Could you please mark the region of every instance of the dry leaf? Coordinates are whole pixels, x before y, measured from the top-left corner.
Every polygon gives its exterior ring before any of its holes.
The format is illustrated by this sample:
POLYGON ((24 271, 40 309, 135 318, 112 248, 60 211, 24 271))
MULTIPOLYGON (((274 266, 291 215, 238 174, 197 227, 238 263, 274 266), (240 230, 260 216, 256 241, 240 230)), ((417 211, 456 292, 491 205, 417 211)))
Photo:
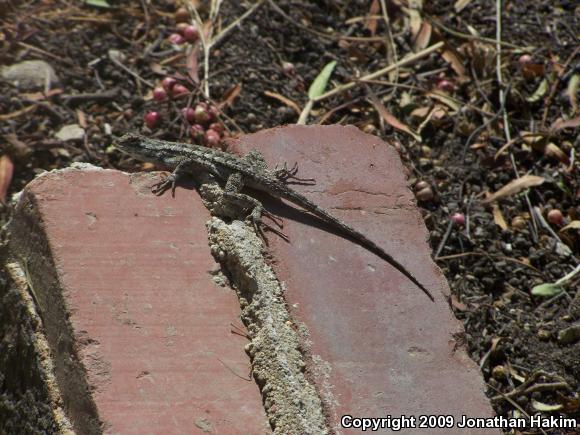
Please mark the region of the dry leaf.
POLYGON ((457 13, 461 12, 472 0, 457 0, 455 3, 454 8, 457 13))
POLYGON ((556 131, 567 128, 575 128, 580 127, 580 116, 565 121, 561 119, 556 120, 551 126, 550 129, 555 132, 556 131))
POLYGON ((278 100, 287 106, 291 108, 296 112, 299 114, 301 113, 301 109, 299 107, 295 102, 288 98, 275 92, 269 91, 264 91, 264 94, 269 97, 274 98, 278 100))
POLYGON ((525 175, 510 182, 488 197, 483 200, 482 203, 489 203, 515 194, 527 188, 541 185, 546 180, 542 177, 533 175, 525 175))
POLYGON ((32 101, 39 101, 44 100, 55 95, 61 94, 65 90, 58 88, 53 88, 55 89, 51 89, 46 92, 23 93, 19 95, 24 99, 32 101))
POLYGON ((186 66, 187 72, 190 78, 197 84, 200 82, 199 75, 198 57, 200 44, 196 43, 194 46, 189 48, 186 57, 186 66))
POLYGON ((376 33, 376 29, 379 21, 375 18, 370 18, 377 15, 380 11, 380 4, 378 0, 373 0, 369 12, 370 17, 365 19, 364 27, 367 28, 373 37, 376 33))
POLYGON ((442 52, 442 56, 446 62, 448 62, 457 75, 461 78, 466 78, 466 70, 458 54, 453 50, 447 46, 447 48, 442 52))
POLYGON ((422 140, 420 135, 416 133, 408 126, 389 113, 385 107, 375 95, 371 94, 369 98, 371 102, 377 111, 386 122, 394 128, 398 130, 402 131, 412 136, 416 140, 420 142, 422 140))
POLYGON ((499 226, 502 230, 507 230, 508 226, 506 222, 499 206, 497 203, 493 203, 495 204, 492 204, 492 211, 495 224, 499 226))
POLYGON ((240 94, 242 87, 241 83, 239 83, 233 86, 225 92, 221 102, 217 105, 220 110, 232 104, 235 99, 240 94))
POLYGON ((561 232, 571 229, 576 229, 580 230, 580 220, 575 220, 573 221, 572 221, 568 224, 559 230, 561 232))
POLYGON ((87 128, 86 116, 82 110, 78 109, 77 108, 76 112, 78 123, 82 128, 86 130, 87 128))
POLYGON ((434 92, 436 91, 431 91, 424 94, 429 97, 437 100, 445 104, 452 109, 456 111, 460 111, 460 105, 448 95, 440 91, 434 92))
POLYGON ((0 121, 4 121, 16 118, 35 110, 37 106, 34 104, 31 105, 24 108, 4 115, 0 114, 0 121))
POLYGON ((428 46, 431 39, 432 31, 432 25, 427 22, 423 22, 419 31, 414 41, 413 45, 414 51, 420 51, 424 49, 428 46))
POLYGON ((11 183, 14 171, 14 167, 13 163, 11 159, 8 155, 2 155, 0 158, 0 202, 5 203, 7 193, 11 183))
POLYGON ((415 118, 424 119, 429 113, 431 109, 429 107, 425 106, 423 107, 419 107, 413 110, 410 114, 411 117, 415 118))
POLYGON ((568 157, 557 145, 553 143, 548 143, 544 150, 544 153, 546 156, 554 158, 565 164, 569 164, 570 162, 569 158, 568 157))

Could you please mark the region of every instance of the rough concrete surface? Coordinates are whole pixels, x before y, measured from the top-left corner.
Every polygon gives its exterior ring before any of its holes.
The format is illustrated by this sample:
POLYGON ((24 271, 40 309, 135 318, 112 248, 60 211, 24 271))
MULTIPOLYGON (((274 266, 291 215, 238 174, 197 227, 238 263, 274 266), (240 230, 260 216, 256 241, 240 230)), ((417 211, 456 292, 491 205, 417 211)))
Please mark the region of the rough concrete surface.
POLYGON ((233 291, 213 283, 212 275, 217 267, 209 251, 205 223, 209 217, 197 193, 181 189, 176 200, 167 195, 159 198, 150 193, 149 187, 154 181, 150 175, 132 177, 116 171, 70 169, 45 174, 32 182, 22 194, 12 226, 12 255, 26 259, 53 356, 56 376, 67 412, 77 433, 248 433, 245 428, 252 428, 252 433, 268 433, 269 428, 257 386, 249 377, 250 364, 244 348, 248 341, 243 335, 231 333, 232 324, 241 329, 239 304, 233 291))

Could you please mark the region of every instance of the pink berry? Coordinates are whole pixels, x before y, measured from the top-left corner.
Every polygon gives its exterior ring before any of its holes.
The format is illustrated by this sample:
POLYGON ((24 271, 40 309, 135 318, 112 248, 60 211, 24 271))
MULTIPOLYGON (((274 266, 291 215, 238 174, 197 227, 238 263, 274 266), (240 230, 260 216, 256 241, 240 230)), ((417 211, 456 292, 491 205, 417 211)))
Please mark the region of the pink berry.
POLYGON ((177 80, 171 77, 166 77, 162 80, 161 84, 164 90, 168 92, 169 91, 174 87, 177 82, 177 80))
POLYGON ((189 90, 184 86, 178 83, 174 85, 172 89, 172 96, 175 97, 189 93, 189 90))
POLYGON ((218 145, 220 141, 220 134, 215 131, 210 129, 205 132, 205 142, 208 147, 214 147, 218 145))
POLYGON ((528 54, 524 54, 519 57, 518 62, 521 64, 519 65, 524 65, 528 63, 532 62, 532 56, 528 54))
POLYGON ((200 142, 204 139, 205 133, 204 127, 198 124, 192 124, 190 128, 190 134, 196 141, 200 142))
POLYGON ((191 124, 195 122, 195 113, 194 109, 190 107, 186 107, 181 110, 182 116, 191 124))
POLYGON ((164 88, 160 87, 156 87, 153 91, 153 97, 156 101, 161 102, 167 99, 167 93, 164 88))
POLYGON ((451 221, 455 224, 460 226, 464 226, 466 221, 465 215, 462 213, 454 213, 451 217, 451 221))
POLYGON ((187 42, 196 42, 199 38, 200 34, 196 27, 192 25, 189 25, 184 28, 183 32, 183 36, 187 42))
POLYGON ((174 33, 170 35, 168 39, 172 44, 179 45, 183 44, 185 42, 185 38, 181 35, 178 33, 174 33))
POLYGON ((148 112, 144 117, 144 121, 148 128, 153 129, 155 129, 159 124, 161 120, 161 116, 158 112, 152 111, 153 112, 148 112))
POLYGON ((292 76, 296 74, 295 66, 293 63, 289 62, 282 62, 282 69, 284 73, 290 76, 292 76))
POLYGON ((450 81, 445 79, 441 80, 437 83, 437 88, 445 92, 453 92, 454 88, 454 84, 450 81))
POLYGON ((554 225, 560 226, 564 224, 564 217, 561 211, 557 209, 553 209, 548 212, 547 217, 548 222, 549 222, 554 225))
POLYGON ((201 103, 196 106, 195 111, 195 118, 196 122, 200 124, 204 124, 208 122, 210 119, 210 117, 206 108, 205 108, 201 103))

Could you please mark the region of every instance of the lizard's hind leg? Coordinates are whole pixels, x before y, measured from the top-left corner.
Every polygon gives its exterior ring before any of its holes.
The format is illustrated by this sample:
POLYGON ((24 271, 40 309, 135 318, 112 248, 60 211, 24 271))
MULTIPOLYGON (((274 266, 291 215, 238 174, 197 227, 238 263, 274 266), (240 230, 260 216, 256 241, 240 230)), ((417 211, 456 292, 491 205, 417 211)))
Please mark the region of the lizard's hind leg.
POLYGON ((293 168, 288 168, 286 161, 281 169, 277 165, 272 172, 275 177, 282 182, 286 182, 290 179, 298 183, 295 184, 306 184, 310 185, 315 184, 315 180, 311 178, 300 178, 296 176, 298 170, 298 166, 296 162, 292 167, 293 168))
POLYGON ((262 221, 262 215, 270 218, 280 229, 283 227, 281 220, 277 218, 271 213, 264 209, 260 201, 250 196, 239 192, 243 187, 243 176, 237 172, 229 176, 223 193, 223 198, 238 206, 250 211, 246 218, 247 222, 252 224, 255 230, 266 243, 268 243, 263 233, 262 228, 271 231, 288 241, 288 238, 282 232, 270 225, 262 221))

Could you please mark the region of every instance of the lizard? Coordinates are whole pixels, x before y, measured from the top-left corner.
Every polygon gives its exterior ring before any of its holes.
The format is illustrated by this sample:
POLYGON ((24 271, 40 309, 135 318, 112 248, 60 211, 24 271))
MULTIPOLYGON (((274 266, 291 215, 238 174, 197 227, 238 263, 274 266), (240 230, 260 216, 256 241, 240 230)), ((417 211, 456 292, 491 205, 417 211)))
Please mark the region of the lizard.
POLYGON ((295 178, 296 165, 291 169, 284 168, 272 170, 268 168, 263 156, 256 150, 251 151, 243 157, 216 149, 198 145, 152 139, 138 134, 129 133, 114 141, 114 146, 123 152, 141 161, 148 162, 168 168, 173 169, 173 172, 151 188, 154 193, 161 194, 171 187, 173 195, 177 182, 185 176, 201 171, 208 173, 225 183, 223 198, 242 204, 251 209, 247 218, 257 231, 261 232, 261 226, 269 227, 261 220, 262 215, 269 217, 280 226, 270 212, 266 211, 257 199, 241 192, 245 186, 288 201, 304 209, 345 234, 362 246, 387 262, 417 286, 434 302, 434 296, 407 269, 383 249, 364 235, 351 227, 309 199, 288 186, 287 179, 295 178))

